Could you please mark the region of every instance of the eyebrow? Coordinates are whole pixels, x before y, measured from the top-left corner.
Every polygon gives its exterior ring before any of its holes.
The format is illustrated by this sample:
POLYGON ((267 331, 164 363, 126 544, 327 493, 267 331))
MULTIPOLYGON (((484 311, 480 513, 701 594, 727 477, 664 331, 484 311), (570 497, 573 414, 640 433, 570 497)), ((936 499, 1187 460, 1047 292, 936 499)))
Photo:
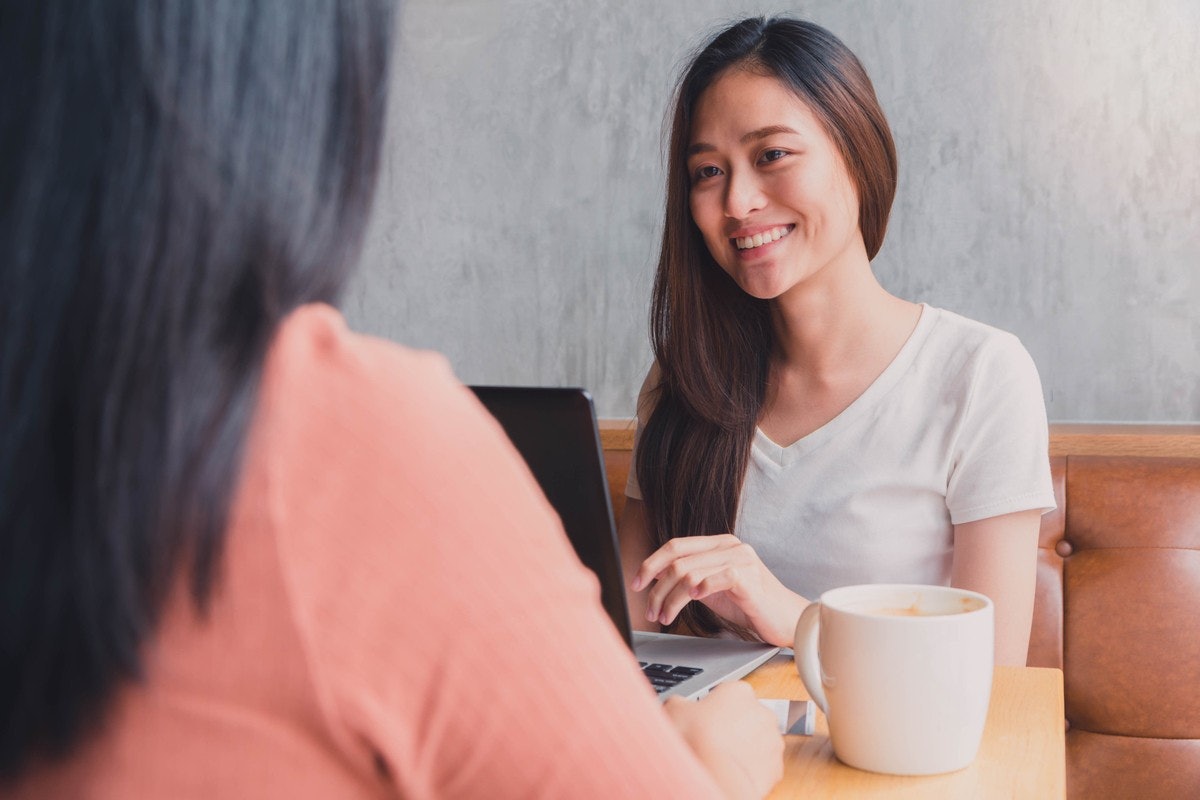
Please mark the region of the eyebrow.
MULTIPOLYGON (((748 132, 741 137, 740 142, 744 144, 757 140, 763 139, 776 134, 799 134, 796 130, 784 125, 771 125, 748 132)), ((688 148, 686 155, 690 157, 699 153, 712 151, 716 149, 714 145, 702 142, 692 143, 688 148)))

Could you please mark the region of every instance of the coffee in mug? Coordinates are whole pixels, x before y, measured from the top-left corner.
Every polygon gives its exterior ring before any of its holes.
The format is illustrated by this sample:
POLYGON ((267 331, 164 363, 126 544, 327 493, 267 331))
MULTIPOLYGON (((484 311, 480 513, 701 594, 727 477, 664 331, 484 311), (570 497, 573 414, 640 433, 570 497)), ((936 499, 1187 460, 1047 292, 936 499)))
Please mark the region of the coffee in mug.
POLYGON ((828 591, 804 611, 797 626, 794 645, 797 668, 809 694, 827 716, 833 752, 845 764, 869 771, 900 775, 924 775, 955 771, 970 765, 978 751, 989 707, 994 654, 994 612, 990 599, 979 593, 942 586, 880 584, 843 587, 828 591))

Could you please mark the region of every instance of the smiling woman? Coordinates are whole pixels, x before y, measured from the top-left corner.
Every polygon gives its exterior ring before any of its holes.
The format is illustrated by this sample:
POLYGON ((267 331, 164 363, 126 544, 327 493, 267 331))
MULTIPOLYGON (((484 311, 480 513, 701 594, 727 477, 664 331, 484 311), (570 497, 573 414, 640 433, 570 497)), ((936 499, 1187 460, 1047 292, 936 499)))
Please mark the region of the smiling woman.
POLYGON ((637 442, 620 532, 627 571, 632 575, 630 603, 649 627, 678 624, 712 634, 723 630, 786 645, 808 599, 839 585, 876 582, 951 584, 983 592, 996 602, 998 661, 1023 664, 1029 638, 1039 513, 1054 506, 1048 463, 1046 415, 1036 368, 1016 337, 940 309, 891 295, 878 283, 870 264, 882 244, 896 187, 897 159, 888 124, 861 63, 831 32, 805 21, 754 18, 722 31, 697 54, 680 82, 672 124, 664 234, 652 302, 651 335, 656 361, 639 397, 637 442))

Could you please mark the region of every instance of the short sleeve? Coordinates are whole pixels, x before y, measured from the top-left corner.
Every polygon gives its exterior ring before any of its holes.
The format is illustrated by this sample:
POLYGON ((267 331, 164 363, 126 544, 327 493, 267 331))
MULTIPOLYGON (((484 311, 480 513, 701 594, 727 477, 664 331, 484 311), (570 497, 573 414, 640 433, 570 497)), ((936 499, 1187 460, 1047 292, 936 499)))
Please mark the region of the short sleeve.
POLYGON ((953 525, 1031 509, 1052 510, 1055 506, 1048 452, 1048 424, 1040 380, 1032 358, 1016 337, 999 331, 981 342, 977 356, 969 363, 967 404, 955 440, 946 500, 953 525))

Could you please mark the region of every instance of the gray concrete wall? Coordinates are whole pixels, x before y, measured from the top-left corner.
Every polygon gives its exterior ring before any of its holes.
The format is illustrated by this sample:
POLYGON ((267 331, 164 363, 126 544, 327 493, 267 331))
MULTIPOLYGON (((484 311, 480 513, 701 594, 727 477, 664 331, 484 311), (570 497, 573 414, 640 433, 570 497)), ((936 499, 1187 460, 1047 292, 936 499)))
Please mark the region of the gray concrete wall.
POLYGON ((663 123, 677 71, 692 48, 723 23, 754 13, 786 11, 826 25, 864 61, 892 125, 900 153, 901 175, 889 236, 874 265, 884 285, 901 296, 932 303, 1013 331, 1022 338, 1040 368, 1051 420, 1200 422, 1200 0, 1150 2, 887 0, 800 3, 789 6, 710 0, 412 0, 404 7, 383 176, 362 266, 346 297, 345 311, 356 328, 445 353, 466 382, 587 386, 602 416, 629 416, 650 357, 646 332, 647 301, 661 224, 663 123))

